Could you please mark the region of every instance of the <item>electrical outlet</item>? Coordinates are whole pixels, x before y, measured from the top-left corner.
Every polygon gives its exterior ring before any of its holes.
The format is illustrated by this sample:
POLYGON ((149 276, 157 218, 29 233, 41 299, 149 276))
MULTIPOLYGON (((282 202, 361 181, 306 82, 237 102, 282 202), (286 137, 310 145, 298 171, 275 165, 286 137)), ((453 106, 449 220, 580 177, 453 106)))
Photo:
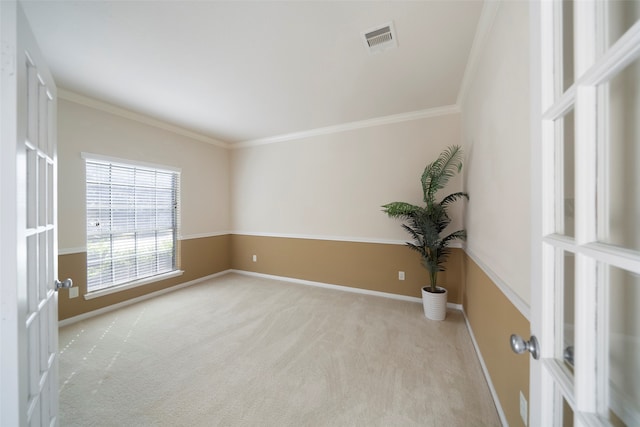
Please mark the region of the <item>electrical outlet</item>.
POLYGON ((257 262, 257 255, 254 254, 252 257, 252 261, 255 262, 257 262))
POLYGON ((399 271, 398 274, 398 279, 402 281, 403 280, 405 280, 405 272, 403 271, 399 271))
POLYGON ((522 392, 521 390, 520 392, 520 414, 525 426, 527 426, 528 412, 528 407, 527 401, 525 397, 522 392))
POLYGON ((69 298, 75 298, 79 296, 79 288, 77 287, 72 287, 70 288, 69 289, 69 298))

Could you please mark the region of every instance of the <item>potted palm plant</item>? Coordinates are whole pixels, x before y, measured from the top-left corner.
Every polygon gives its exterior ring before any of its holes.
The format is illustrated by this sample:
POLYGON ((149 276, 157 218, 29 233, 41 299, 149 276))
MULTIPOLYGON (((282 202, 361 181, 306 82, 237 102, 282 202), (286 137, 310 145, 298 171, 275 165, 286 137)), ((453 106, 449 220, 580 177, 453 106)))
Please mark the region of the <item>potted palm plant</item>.
POLYGON ((462 229, 444 235, 444 231, 451 222, 448 209, 451 204, 461 198, 469 199, 467 192, 457 192, 447 195, 438 202, 436 198, 438 191, 444 189, 450 179, 462 170, 462 148, 458 146, 450 146, 442 152, 436 160, 426 166, 421 178, 424 206, 418 206, 404 202, 394 202, 382 206, 384 211, 389 217, 401 219, 405 221, 401 226, 413 237, 413 242, 406 243, 409 248, 419 253, 421 257, 422 265, 427 269, 431 284, 422 288, 423 304, 426 318, 437 320, 444 320, 446 313, 447 290, 437 284, 438 272, 445 271, 445 263, 450 253, 450 244, 456 240, 466 240, 466 230, 462 229))

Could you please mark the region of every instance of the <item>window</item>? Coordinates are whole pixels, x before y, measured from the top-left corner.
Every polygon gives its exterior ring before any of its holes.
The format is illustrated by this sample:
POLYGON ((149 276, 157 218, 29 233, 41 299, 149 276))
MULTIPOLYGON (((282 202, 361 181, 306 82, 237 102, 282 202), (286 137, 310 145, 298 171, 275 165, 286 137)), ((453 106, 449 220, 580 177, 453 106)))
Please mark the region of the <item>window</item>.
POLYGON ((88 293, 128 284, 175 271, 177 266, 176 258, 178 223, 179 187, 179 171, 121 163, 102 158, 85 156, 86 164, 87 269, 88 293))

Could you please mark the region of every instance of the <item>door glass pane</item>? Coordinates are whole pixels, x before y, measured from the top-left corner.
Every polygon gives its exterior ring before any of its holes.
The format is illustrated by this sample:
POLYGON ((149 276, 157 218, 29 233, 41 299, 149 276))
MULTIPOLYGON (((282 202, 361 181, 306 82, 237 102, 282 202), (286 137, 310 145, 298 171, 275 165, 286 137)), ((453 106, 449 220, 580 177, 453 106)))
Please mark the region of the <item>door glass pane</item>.
POLYGON ((575 169, 574 144, 574 111, 572 110, 564 116, 564 141, 563 145, 564 149, 564 235, 575 237, 574 205, 575 203, 575 185, 574 181, 575 169))
POLYGON ((54 221, 54 196, 53 198, 54 190, 54 171, 52 163, 47 163, 47 184, 48 186, 46 191, 48 195, 47 200, 48 203, 47 208, 47 225, 53 225, 54 221))
POLYGON ((562 67, 563 71, 562 76, 562 90, 563 92, 573 85, 574 81, 574 39, 573 22, 574 0, 564 0, 562 3, 562 18, 563 22, 562 29, 562 67))
POLYGON ((39 282, 38 301, 39 304, 47 298, 48 285, 47 280, 47 263, 49 258, 48 255, 47 233, 45 231, 37 234, 38 238, 38 263, 37 265, 39 276, 38 284, 39 282))
POLYGON ((564 116, 555 121, 558 142, 559 146, 557 150, 558 155, 556 169, 557 173, 562 179, 562 184, 556 187, 558 193, 556 196, 557 205, 556 218, 556 233, 572 237, 575 237, 575 224, 574 215, 575 193, 575 171, 574 138, 575 133, 574 126, 574 110, 572 109, 564 116))
POLYGON ((27 283, 28 285, 27 290, 28 316, 37 311, 39 301, 38 296, 38 289, 39 291, 38 282, 39 278, 38 271, 38 235, 32 235, 27 237, 27 283))
POLYGON ((640 414, 640 275, 609 266, 609 328, 610 398, 612 412, 623 421, 630 425, 634 425, 633 420, 637 421, 637 418, 629 418, 629 414, 640 414))
POLYGON ((38 226, 45 226, 47 221, 47 191, 46 193, 47 185, 47 163, 46 158, 38 157, 38 186, 37 191, 38 205, 37 209, 38 213, 38 226))
POLYGON ((562 293, 557 301, 562 301, 562 306, 560 307, 562 311, 561 319, 563 319, 563 329, 561 332, 562 340, 556 357, 564 361, 564 366, 573 372, 573 366, 575 326, 575 313, 574 309, 575 303, 575 256, 573 253, 557 250, 561 255, 563 264, 562 269, 562 293))
POLYGON ((598 221, 598 237, 600 241, 635 250, 640 250, 640 228, 637 223, 640 216, 640 191, 638 191, 640 178, 640 119, 640 60, 636 60, 610 81, 608 85, 601 88, 600 92, 601 102, 609 111, 601 120, 601 127, 606 130, 605 141, 599 141, 602 147, 600 151, 604 154, 599 166, 598 204, 599 208, 598 221))
POLYGON ((613 411, 609 411, 609 420, 612 426, 615 427, 628 427, 628 424, 624 423, 613 411))
POLYGON ((608 46, 613 45, 640 17, 640 0, 616 0, 607 2, 608 14, 608 46))
POLYGON ((565 399, 563 397, 562 402, 562 426, 565 427, 573 427, 574 424, 573 419, 574 418, 572 409, 565 399))
POLYGON ((39 98, 38 105, 39 109, 38 114, 38 146, 45 155, 50 155, 49 144, 49 119, 48 115, 49 111, 48 104, 49 99, 46 86, 40 84, 39 89, 39 98))
POLYGON ((38 156, 36 150, 27 148, 27 165, 26 169, 27 175, 26 203, 27 221, 27 228, 36 228, 38 224, 37 225, 38 214, 37 216, 38 208, 38 156))

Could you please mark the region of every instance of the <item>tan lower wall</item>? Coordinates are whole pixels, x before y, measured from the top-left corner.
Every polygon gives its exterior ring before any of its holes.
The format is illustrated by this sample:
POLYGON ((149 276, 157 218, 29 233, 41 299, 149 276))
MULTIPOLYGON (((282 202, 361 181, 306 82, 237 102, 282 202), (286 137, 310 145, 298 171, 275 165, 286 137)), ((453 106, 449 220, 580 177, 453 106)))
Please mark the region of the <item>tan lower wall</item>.
POLYGON ((519 396, 520 390, 529 402, 529 355, 517 355, 511 351, 509 340, 511 334, 517 334, 528 339, 530 331, 530 323, 508 299, 496 285, 470 257, 465 254, 463 265, 464 282, 463 305, 466 315, 509 425, 513 427, 525 426, 520 416, 519 407, 519 396))
MULTIPOLYGON (((418 254, 403 245, 273 237, 238 235, 231 235, 231 263, 233 269, 352 287, 415 297, 421 297, 420 288, 428 284, 428 275, 421 263, 418 254), (405 281, 398 280, 398 271, 405 271, 405 281), (252 261, 252 255, 257 255, 257 262, 252 261)), ((439 274, 439 285, 446 287, 449 293, 448 302, 461 304, 462 270, 463 250, 454 248, 447 264, 447 271, 439 274)))
POLYGON ((77 298, 70 299, 67 290, 61 290, 59 294, 59 319, 62 320, 115 304, 206 276, 229 269, 231 265, 229 249, 230 243, 230 235, 181 240, 179 249, 180 269, 184 271, 183 275, 173 278, 152 283, 131 289, 88 300, 83 297, 87 291, 86 276, 86 252, 64 255, 60 255, 58 259, 58 276, 65 278, 69 277, 73 279, 75 286, 79 287, 79 294, 77 298))
MULTIPOLYGON (((87 293, 86 278, 86 252, 59 256, 59 277, 73 278, 75 287, 79 287, 79 297, 70 299, 67 290, 61 290, 59 296, 59 319, 62 320, 115 304, 232 268, 248 271, 415 297, 420 297, 420 288, 428 284, 428 276, 417 254, 402 245, 269 237, 237 235, 226 235, 204 238, 181 240, 179 249, 180 267, 184 275, 88 300, 83 297, 87 293), (405 281, 398 280, 398 271, 405 271, 405 281), (258 257, 255 263, 251 260, 254 253, 258 257)), ((453 248, 447 264, 447 271, 439 274, 439 285, 446 287, 449 293, 448 302, 462 304, 462 271, 463 253, 461 249, 453 248)))

